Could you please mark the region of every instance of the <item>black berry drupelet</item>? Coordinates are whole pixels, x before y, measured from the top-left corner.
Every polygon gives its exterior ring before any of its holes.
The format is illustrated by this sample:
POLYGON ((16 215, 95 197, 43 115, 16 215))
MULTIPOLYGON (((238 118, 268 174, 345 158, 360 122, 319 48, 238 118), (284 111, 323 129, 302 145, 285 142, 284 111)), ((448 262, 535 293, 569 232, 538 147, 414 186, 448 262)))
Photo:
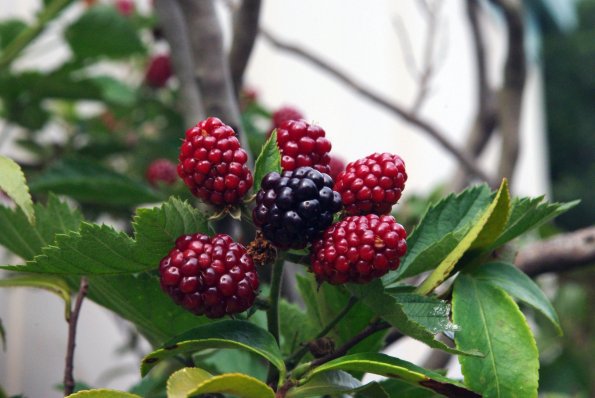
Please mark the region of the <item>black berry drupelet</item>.
POLYGON ((185 139, 180 149, 179 162, 177 170, 179 175, 195 196, 210 204, 221 206, 238 204, 253 184, 253 176, 246 164, 248 157, 246 151, 242 149, 233 129, 217 118, 211 117, 200 122, 194 127, 187 130, 185 139))
POLYGON ((182 235, 176 241, 175 247, 161 260, 159 267, 161 286, 164 291, 178 304, 197 315, 205 315, 210 318, 219 318, 223 316, 243 312, 252 306, 256 298, 259 281, 252 259, 246 252, 246 248, 242 245, 233 241, 230 236, 223 234, 218 234, 212 237, 199 233, 191 235, 182 235))
POLYGON ((328 282, 332 284, 343 284, 348 282, 365 283, 382 276, 390 270, 396 270, 400 263, 400 258, 407 252, 406 233, 403 227, 395 221, 393 217, 388 215, 382 216, 371 214, 363 216, 350 216, 334 224, 325 231, 322 237, 314 242, 311 249, 311 269, 319 282, 328 282))
POLYGON ((310 167, 301 167, 291 171, 286 171, 281 175, 275 172, 268 173, 262 180, 261 188, 256 197, 256 206, 253 211, 253 218, 255 225, 261 229, 265 238, 269 240, 277 247, 283 249, 293 248, 297 249, 304 248, 310 242, 318 237, 322 231, 332 224, 334 214, 342 208, 340 194, 332 190, 333 182, 329 176, 310 167))
POLYGON ((403 160, 397 155, 386 153, 375 153, 364 158, 348 164, 345 169, 336 177, 334 189, 341 193, 346 212, 350 215, 377 214, 381 215, 390 213, 392 207, 400 199, 407 177, 403 160))

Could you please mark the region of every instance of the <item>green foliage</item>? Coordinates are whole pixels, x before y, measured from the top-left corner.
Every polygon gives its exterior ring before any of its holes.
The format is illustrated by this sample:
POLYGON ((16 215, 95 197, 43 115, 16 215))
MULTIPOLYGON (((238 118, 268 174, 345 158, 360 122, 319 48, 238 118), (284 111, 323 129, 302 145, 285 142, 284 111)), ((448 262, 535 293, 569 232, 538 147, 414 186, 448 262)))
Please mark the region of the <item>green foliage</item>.
POLYGON ((97 389, 95 390, 86 390, 77 392, 68 396, 68 398, 142 398, 137 395, 119 391, 107 389, 97 389))
POLYGON ((5 20, 0 23, 0 49, 4 49, 10 43, 25 29, 27 25, 23 21, 15 19, 8 19, 10 20, 5 20))
POLYGON ((177 371, 170 376, 167 382, 167 390, 168 398, 186 398, 191 391, 199 384, 213 377, 211 374, 204 370, 199 368, 184 368, 177 371))
POLYGON ((67 284, 63 279, 51 276, 41 275, 24 275, 22 276, 18 276, 2 279, 0 279, 0 288, 5 287, 28 287, 42 289, 55 294, 63 300, 65 305, 65 318, 67 322, 70 318, 71 308, 71 299, 69 286, 67 284))
POLYGON ((87 58, 104 57, 117 59, 127 57, 133 54, 140 54, 144 52, 144 47, 132 22, 127 18, 118 13, 114 7, 104 6, 96 6, 88 9, 76 22, 69 26, 65 33, 66 40, 75 56, 82 59, 87 58))
POLYGON ((362 383, 347 372, 341 371, 328 371, 316 375, 309 379, 308 382, 301 386, 293 389, 287 394, 287 398, 303 398, 315 396, 320 396, 343 393, 344 394, 352 392, 361 387, 362 383))
POLYGON ((258 157, 255 162, 254 181, 254 191, 257 192, 260 188, 262 179, 267 173, 275 171, 281 173, 281 156, 277 144, 277 140, 276 131, 273 131, 269 138, 262 147, 262 149, 258 157))
POLYGON ((0 156, 0 190, 4 191, 15 203, 23 212, 32 224, 34 221, 33 205, 32 201, 23 172, 16 162, 4 156, 0 156))
MULTIPOLYGON (((195 397, 210 393, 221 393, 232 394, 239 398, 275 398, 275 392, 268 386, 261 381, 246 375, 237 373, 226 374, 208 377, 206 372, 200 374, 191 368, 189 372, 179 379, 175 380, 170 384, 168 380, 168 398, 195 397)), ((184 371, 182 370, 174 374, 174 376, 178 373, 184 371)))
POLYGON ((146 356, 142 361, 141 372, 144 375, 162 360, 173 357, 186 352, 193 352, 213 348, 234 348, 248 351, 258 355, 269 361, 283 374, 286 370, 279 347, 271 334, 251 323, 242 321, 221 321, 193 329, 169 341, 161 348, 146 356))
POLYGON ((462 327, 455 335, 456 346, 462 349, 478 348, 485 354, 483 358, 459 356, 466 384, 471 388, 482 393, 484 397, 537 397, 539 359, 535 340, 522 313, 507 293, 500 289, 477 279, 470 275, 463 274, 458 277, 455 283, 453 293, 453 320, 462 327))
POLYGON ((395 397, 420 398, 438 398, 443 396, 425 388, 410 384, 395 378, 382 381, 376 384, 381 390, 381 392, 374 395, 365 395, 361 393, 356 394, 354 398, 369 398, 384 397, 388 398, 395 397), (379 395, 383 393, 386 395, 379 395))

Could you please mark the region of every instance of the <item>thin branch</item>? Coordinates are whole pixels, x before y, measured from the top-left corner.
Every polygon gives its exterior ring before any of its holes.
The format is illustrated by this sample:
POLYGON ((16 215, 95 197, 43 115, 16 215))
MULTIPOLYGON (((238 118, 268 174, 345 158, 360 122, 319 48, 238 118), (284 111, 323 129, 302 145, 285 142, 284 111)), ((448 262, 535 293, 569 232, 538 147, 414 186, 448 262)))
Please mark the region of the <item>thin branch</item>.
POLYGON ((393 24, 397 33, 397 37, 399 41, 402 54, 405 65, 410 75, 414 79, 419 79, 419 73, 415 58, 412 44, 407 31, 402 20, 399 16, 396 16, 393 21, 393 24))
POLYGON ((73 374, 74 351, 75 349, 76 332, 78 319, 83 301, 88 291, 88 282, 86 277, 81 277, 79 290, 77 294, 75 303, 68 322, 68 336, 66 357, 64 375, 64 396, 67 396, 73 393, 75 385, 73 374))
POLYGON ((230 53, 230 64, 232 77, 236 94, 241 90, 243 83, 243 78, 258 32, 261 0, 243 0, 239 9, 234 13, 233 28, 233 40, 230 53))
POLYGON ((523 8, 521 0, 489 0, 502 10, 506 22, 508 51, 504 69, 504 82, 499 94, 499 116, 502 141, 498 170, 498 176, 508 178, 510 182, 518 159, 519 151, 519 136, 522 100, 526 76, 526 58, 524 44, 524 30, 523 8))
POLYGON ((295 45, 280 40, 265 30, 261 29, 260 31, 263 37, 271 44, 277 48, 292 54, 314 65, 328 73, 356 92, 374 103, 396 115, 413 125, 428 135, 441 145, 445 150, 451 154, 473 175, 484 181, 490 181, 489 177, 479 168, 473 159, 461 151, 452 143, 447 139, 445 134, 429 122, 420 118, 368 88, 345 73, 321 58, 295 45))
POLYGON ((190 127, 200 120, 205 118, 206 115, 195 76, 195 67, 192 57, 190 40, 188 36, 188 31, 185 19, 183 13, 177 0, 155 0, 155 9, 165 36, 170 45, 170 49, 171 57, 174 69, 180 83, 181 99, 181 103, 186 127, 190 127))
MULTIPOLYGON (((195 68, 195 73, 203 100, 205 111, 208 116, 215 116, 220 118, 235 130, 243 147, 248 148, 248 141, 245 133, 242 128, 241 119, 238 101, 233 85, 228 58, 224 48, 223 30, 213 1, 178 0, 181 6, 190 34, 190 40, 195 68)), ((251 155, 248 150, 250 166, 252 163, 251 155)))
POLYGON ((595 265, 595 226, 591 226, 574 232, 558 235, 552 238, 531 244, 521 250, 517 256, 515 262, 518 267, 530 276, 534 277, 544 273, 555 272, 567 272, 582 267, 591 266, 595 265))

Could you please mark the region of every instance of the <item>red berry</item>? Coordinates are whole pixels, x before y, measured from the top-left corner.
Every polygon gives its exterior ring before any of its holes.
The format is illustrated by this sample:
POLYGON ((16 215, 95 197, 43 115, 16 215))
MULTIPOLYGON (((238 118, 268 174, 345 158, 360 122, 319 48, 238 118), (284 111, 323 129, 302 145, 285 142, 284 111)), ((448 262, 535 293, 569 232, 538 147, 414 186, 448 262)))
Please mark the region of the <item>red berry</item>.
POLYGON ((295 108, 288 106, 284 106, 275 111, 272 116, 273 128, 277 128, 281 126, 284 122, 292 120, 300 120, 304 118, 303 114, 295 108))
POLYGON ((172 71, 170 57, 167 55, 157 55, 151 59, 145 75, 145 82, 151 87, 155 88, 159 88, 164 87, 167 82, 172 75, 172 71))
POLYGON ((115 6, 119 13, 124 16, 127 17, 131 16, 134 13, 135 9, 135 4, 133 0, 116 0, 115 6))
POLYGON ((200 122, 196 126, 186 130, 186 136, 180 149, 179 162, 177 169, 179 175, 195 196, 210 204, 220 206, 239 203, 253 184, 253 175, 246 165, 247 153, 242 149, 233 129, 229 126, 222 123, 218 118, 211 117, 200 122))
POLYGON ((334 190, 341 194, 346 211, 351 215, 359 215, 372 213, 381 215, 390 213, 392 207, 400 199, 407 177, 403 160, 397 155, 386 153, 375 153, 364 158, 348 164, 345 170, 338 175, 335 181, 334 190))
POLYGON ((277 127, 277 143, 282 156, 281 161, 281 165, 284 171, 291 171, 299 167, 311 167, 321 172, 329 174, 330 169, 329 164, 330 160, 329 153, 331 149, 331 144, 329 140, 325 138, 325 133, 323 129, 318 126, 310 124, 302 120, 297 121, 293 120, 288 120, 277 127))
POLYGON ((172 185, 177 179, 176 165, 168 159, 156 159, 151 163, 147 169, 146 174, 146 178, 149 183, 154 186, 158 186, 158 183, 163 183, 167 185, 172 185))
POLYGON ((311 260, 311 271, 315 273, 318 282, 328 282, 332 284, 342 284, 347 282, 366 283, 385 274, 390 270, 396 270, 400 263, 400 259, 406 252, 406 233, 403 227, 390 215, 379 216, 374 214, 370 214, 362 216, 350 216, 326 229, 321 238, 313 243, 310 256, 311 260))
POLYGON ((259 282, 252 258, 248 255, 244 246, 233 241, 230 236, 223 234, 218 234, 210 238, 205 234, 182 235, 176 241, 175 247, 161 260, 159 268, 161 287, 176 303, 197 315, 205 315, 210 318, 219 318, 223 316, 243 312, 252 306, 256 298, 259 282))

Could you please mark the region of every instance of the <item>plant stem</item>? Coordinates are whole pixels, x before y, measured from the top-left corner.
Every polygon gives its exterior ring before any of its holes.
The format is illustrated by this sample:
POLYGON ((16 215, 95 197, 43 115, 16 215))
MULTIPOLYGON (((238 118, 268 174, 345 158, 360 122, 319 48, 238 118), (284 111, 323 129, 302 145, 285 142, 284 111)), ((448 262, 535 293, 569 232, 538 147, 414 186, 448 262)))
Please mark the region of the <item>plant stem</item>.
POLYGON ((45 7, 39 15, 38 20, 32 25, 20 33, 15 39, 10 42, 0 57, 0 69, 3 69, 7 67, 17 58, 21 51, 29 45, 44 29, 47 23, 58 15, 64 8, 70 4, 74 0, 55 0, 45 7))
MULTIPOLYGON (((279 302, 281 290, 284 260, 283 255, 278 255, 272 269, 271 277, 270 296, 269 295, 270 306, 267 312, 267 326, 268 330, 279 344, 279 302)), ((273 366, 269 365, 269 370, 267 378, 267 384, 274 384, 279 375, 277 369, 273 366)))
POLYGON ((64 396, 67 396, 73 393, 75 383, 73 375, 73 365, 75 344, 77 323, 83 300, 87 294, 88 288, 88 282, 86 277, 82 277, 73 310, 72 310, 71 315, 68 321, 68 337, 66 358, 64 376, 64 396))
MULTIPOLYGON (((317 335, 313 340, 319 339, 325 336, 338 324, 357 302, 358 301, 357 297, 351 296, 348 302, 345 306, 337 316, 327 324, 325 328, 320 332, 317 335)), ((302 358, 306 354, 308 350, 308 344, 303 344, 302 347, 290 355, 286 361, 288 369, 292 369, 302 358)))

